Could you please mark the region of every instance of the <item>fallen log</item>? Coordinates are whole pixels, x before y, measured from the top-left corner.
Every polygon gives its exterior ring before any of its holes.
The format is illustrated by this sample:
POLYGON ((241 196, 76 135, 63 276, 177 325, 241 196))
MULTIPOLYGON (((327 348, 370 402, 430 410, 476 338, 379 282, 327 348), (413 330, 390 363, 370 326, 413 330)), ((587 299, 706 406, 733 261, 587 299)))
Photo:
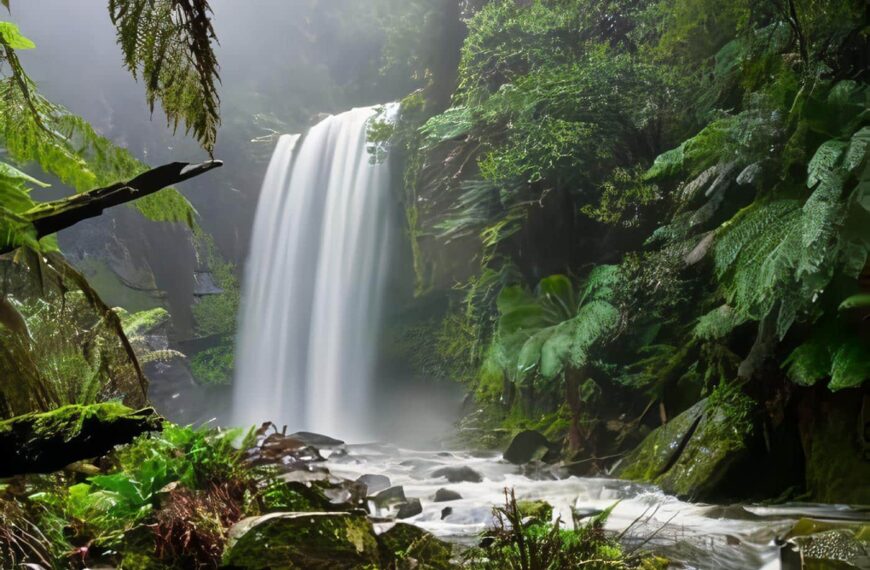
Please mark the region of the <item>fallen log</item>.
POLYGON ((32 473, 51 473, 79 461, 104 455, 116 446, 132 442, 137 436, 150 431, 160 431, 163 419, 151 408, 135 411, 115 402, 102 404, 65 406, 49 412, 25 414, 0 422, 0 478, 32 473))

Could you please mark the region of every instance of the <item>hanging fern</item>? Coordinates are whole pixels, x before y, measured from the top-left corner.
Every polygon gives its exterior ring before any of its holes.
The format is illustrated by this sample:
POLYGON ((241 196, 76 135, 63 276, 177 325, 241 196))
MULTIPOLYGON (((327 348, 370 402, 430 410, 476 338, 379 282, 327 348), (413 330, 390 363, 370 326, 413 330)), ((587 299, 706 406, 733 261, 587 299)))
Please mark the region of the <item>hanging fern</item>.
POLYGON ((218 86, 219 80, 218 63, 212 46, 217 40, 211 21, 211 9, 207 0, 109 0, 110 15, 117 30, 117 40, 123 51, 126 65, 136 78, 142 77, 146 86, 147 100, 153 112, 156 102, 160 102, 169 124, 176 129, 183 121, 187 132, 192 134, 211 155, 220 123, 218 86))
MULTIPOLYGON (((0 143, 17 163, 36 162, 46 172, 58 177, 62 182, 81 192, 108 185, 134 176, 148 169, 146 165, 134 158, 129 152, 96 133, 89 123, 43 97, 21 66, 13 46, 33 46, 9 32, 18 28, 6 22, 6 27, 0 27, 0 64, 8 69, 5 75, 0 74, 0 143)), ((189 202, 174 189, 166 189, 135 202, 135 207, 148 218, 157 221, 183 222, 193 225, 195 212, 189 202)))
POLYGON ((716 270, 726 298, 743 317, 759 321, 777 309, 777 334, 782 339, 796 319, 817 313, 812 304, 839 270, 854 277, 864 265, 868 252, 868 243, 864 233, 845 231, 850 209, 860 202, 851 197, 864 192, 867 182, 861 178, 854 180, 856 172, 863 172, 868 156, 867 136, 870 130, 866 127, 856 132, 848 141, 829 141, 820 146, 808 166, 807 186, 814 191, 803 204, 797 200, 782 200, 754 203, 720 228, 714 248, 716 270))

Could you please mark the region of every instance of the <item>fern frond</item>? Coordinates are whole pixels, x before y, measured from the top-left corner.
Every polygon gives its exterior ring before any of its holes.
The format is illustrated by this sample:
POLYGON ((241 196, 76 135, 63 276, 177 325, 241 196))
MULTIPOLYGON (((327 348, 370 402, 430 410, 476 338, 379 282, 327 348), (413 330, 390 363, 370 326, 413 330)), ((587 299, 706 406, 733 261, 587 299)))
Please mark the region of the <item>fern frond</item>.
POLYGON ((218 63, 212 46, 218 42, 211 21, 211 9, 207 0, 109 0, 110 15, 117 30, 117 40, 123 51, 126 65, 136 78, 142 77, 146 87, 147 100, 153 112, 156 101, 161 104, 168 123, 175 129, 183 122, 187 132, 192 134, 211 155, 213 151, 220 122, 218 84, 220 80, 218 63))

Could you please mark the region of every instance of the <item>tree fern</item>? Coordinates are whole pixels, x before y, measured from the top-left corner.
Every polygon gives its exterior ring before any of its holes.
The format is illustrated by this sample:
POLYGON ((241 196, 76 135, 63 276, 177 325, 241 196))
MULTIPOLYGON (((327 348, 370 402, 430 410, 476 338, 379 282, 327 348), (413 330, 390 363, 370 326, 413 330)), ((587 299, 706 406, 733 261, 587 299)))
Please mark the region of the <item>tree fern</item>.
POLYGON ((175 128, 182 122, 211 155, 213 151, 219 125, 218 64, 212 45, 217 41, 210 17, 211 9, 207 0, 109 0, 109 8, 112 20, 116 27, 118 42, 122 49, 126 65, 136 78, 142 77, 145 83, 148 103, 153 111, 156 102, 160 102, 169 124, 175 128))
POLYGON ((499 319, 494 346, 495 359, 512 381, 520 384, 531 378, 540 378, 549 383, 568 368, 581 368, 589 362, 592 349, 606 337, 615 331, 619 320, 619 312, 611 302, 618 271, 617 266, 598 266, 590 273, 582 287, 576 291, 570 280, 562 275, 549 276, 540 282, 534 294, 518 286, 504 288, 498 299, 499 319))

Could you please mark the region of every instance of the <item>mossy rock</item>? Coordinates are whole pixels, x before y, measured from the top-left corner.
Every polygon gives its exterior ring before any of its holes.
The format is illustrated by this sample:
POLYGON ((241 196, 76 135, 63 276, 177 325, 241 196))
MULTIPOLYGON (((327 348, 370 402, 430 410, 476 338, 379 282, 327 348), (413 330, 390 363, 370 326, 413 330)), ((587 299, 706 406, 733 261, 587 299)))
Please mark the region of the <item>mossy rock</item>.
POLYGON ((452 552, 452 547, 429 533, 415 526, 404 523, 397 523, 378 536, 382 567, 400 570, 450 570, 458 567, 451 562, 452 552))
POLYGON ((116 402, 90 405, 69 405, 44 413, 31 413, 0 422, 0 478, 29 473, 50 473, 61 469, 74 462, 104 455, 116 446, 132 442, 137 436, 150 431, 160 431, 163 419, 151 408, 135 411, 116 402))
POLYGON ((363 513, 275 513, 268 515, 245 519, 236 524, 230 531, 228 544, 224 554, 224 563, 227 568, 238 570, 308 570, 375 569, 380 568, 378 544, 371 524, 363 513))
POLYGON ((701 400, 667 424, 655 430, 627 457, 616 473, 616 477, 658 484, 665 492, 684 498, 699 500, 713 497, 731 466, 744 455, 748 447, 748 438, 752 430, 748 420, 738 419, 735 414, 730 413, 729 404, 710 405, 709 400, 701 400))
POLYGON ((716 491, 717 487, 725 478, 729 468, 747 451, 747 438, 743 426, 733 426, 730 417, 721 407, 706 411, 697 427, 672 467, 665 473, 656 479, 656 483, 666 492, 685 498, 697 500, 711 497, 716 491))
POLYGON ((654 482, 657 478, 665 473, 676 460, 703 414, 705 409, 706 401, 702 400, 664 425, 656 429, 645 438, 622 462, 614 474, 617 478, 646 482, 654 482))
POLYGON ((517 508, 520 514, 524 517, 532 517, 542 522, 546 523, 552 521, 553 507, 548 502, 541 500, 522 500, 517 502, 517 508))

